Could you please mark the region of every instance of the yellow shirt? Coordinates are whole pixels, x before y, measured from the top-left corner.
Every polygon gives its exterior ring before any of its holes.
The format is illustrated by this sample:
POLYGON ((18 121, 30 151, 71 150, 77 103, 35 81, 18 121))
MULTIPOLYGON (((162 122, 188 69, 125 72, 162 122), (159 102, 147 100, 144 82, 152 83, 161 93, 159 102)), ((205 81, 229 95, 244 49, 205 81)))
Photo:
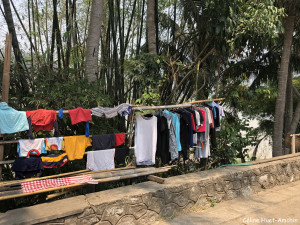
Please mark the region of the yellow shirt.
POLYGON ((86 135, 83 135, 79 136, 72 136, 64 137, 64 149, 68 156, 68 158, 69 160, 82 159, 86 148, 89 146, 92 146, 92 139, 85 136, 86 135))

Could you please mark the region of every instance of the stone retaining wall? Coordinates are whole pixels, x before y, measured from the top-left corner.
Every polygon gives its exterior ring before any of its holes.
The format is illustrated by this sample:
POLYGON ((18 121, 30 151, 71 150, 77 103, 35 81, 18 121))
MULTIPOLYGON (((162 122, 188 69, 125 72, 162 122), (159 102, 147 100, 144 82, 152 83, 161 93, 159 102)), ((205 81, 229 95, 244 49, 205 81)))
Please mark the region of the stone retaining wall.
POLYGON ((134 185, 89 194, 18 209, 9 211, 0 215, 0 224, 35 224, 39 223, 44 224, 60 225, 65 224, 95 224, 99 225, 132 224, 145 224, 150 223, 162 217, 172 217, 179 211, 193 207, 202 207, 213 202, 219 202, 236 198, 239 196, 247 196, 260 191, 260 190, 295 181, 300 179, 300 154, 293 155, 293 157, 270 162, 266 161, 260 161, 259 164, 248 166, 232 166, 167 178, 164 184, 159 184, 151 181, 134 185))

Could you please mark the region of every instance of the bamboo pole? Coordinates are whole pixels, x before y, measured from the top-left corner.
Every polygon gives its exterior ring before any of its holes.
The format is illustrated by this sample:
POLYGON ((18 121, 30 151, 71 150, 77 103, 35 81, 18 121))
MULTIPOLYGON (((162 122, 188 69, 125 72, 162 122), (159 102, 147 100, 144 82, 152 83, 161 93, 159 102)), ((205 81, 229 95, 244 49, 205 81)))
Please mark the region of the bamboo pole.
MULTIPOLYGON (((2 102, 4 102, 8 103, 9 96, 10 78, 10 69, 12 41, 12 34, 7 34, 6 37, 5 53, 4 62, 3 72, 2 83, 2 102)), ((4 151, 4 147, 1 143, 0 145, 0 161, 3 161, 4 151)), ((0 180, 2 180, 2 165, 0 165, 0 180)), ((3 137, 2 133, 0 136, 0 139, 4 138, 3 137)))
POLYGON ((165 179, 162 178, 157 176, 151 175, 150 175, 146 178, 149 179, 151 181, 153 181, 161 184, 164 183, 165 179))
MULTIPOLYGON (((119 168, 114 170, 98 171, 92 171, 89 173, 84 173, 85 176, 87 174, 91 174, 93 179, 102 179, 110 177, 118 176, 122 176, 135 174, 139 174, 145 172, 153 172, 157 170, 157 168, 152 167, 150 168, 141 168, 137 169, 133 168, 119 168)), ((18 182, 9 184, 1 185, 0 188, 0 192, 10 191, 16 189, 21 189, 21 184, 27 182, 18 182)), ((171 167, 165 167, 162 169, 169 169, 173 167, 171 167)), ((75 174, 78 175, 83 175, 83 174, 75 174)), ((1 192, 0 195, 1 197, 1 192)))
POLYGON ((4 185, 13 185, 20 184, 25 182, 41 180, 56 178, 63 177, 71 175, 85 174, 102 173, 114 171, 125 170, 127 170, 135 168, 136 167, 122 167, 124 168, 119 168, 106 170, 96 171, 91 171, 87 169, 83 170, 76 171, 60 174, 53 175, 44 177, 30 178, 21 180, 17 180, 2 182, 0 182, 0 187, 4 185))
POLYGON ((176 108, 186 108, 191 106, 192 105, 188 103, 184 103, 184 104, 175 105, 171 105, 157 106, 138 106, 132 107, 132 110, 148 110, 161 109, 176 108))
POLYGON ((61 192, 47 195, 46 200, 47 201, 52 199, 63 195, 68 193, 79 189, 81 187, 72 187, 74 188, 70 188, 61 192))
POLYGON ((213 99, 199 100, 186 103, 183 104, 191 104, 202 103, 207 102, 218 101, 222 101, 226 99, 224 98, 216 98, 218 99, 213 99))
MULTIPOLYGON (((21 197, 38 194, 48 192, 64 189, 84 186, 89 184, 71 184, 73 185, 68 185, 64 186, 51 188, 30 193, 23 193, 22 190, 13 191, 9 191, 2 194, 0 192, 0 201, 6 200, 9 199, 21 197)), ((153 170, 155 171, 151 170, 150 172, 144 172, 133 174, 118 176, 112 177, 108 177, 103 179, 99 179, 98 182, 101 183, 123 180, 123 179, 127 179, 154 174, 166 172, 172 168, 173 167, 169 167, 165 168, 160 168, 153 170)))
POLYGON ((295 154, 296 153, 295 148, 295 142, 296 138, 295 134, 292 135, 291 148, 291 154, 295 154))

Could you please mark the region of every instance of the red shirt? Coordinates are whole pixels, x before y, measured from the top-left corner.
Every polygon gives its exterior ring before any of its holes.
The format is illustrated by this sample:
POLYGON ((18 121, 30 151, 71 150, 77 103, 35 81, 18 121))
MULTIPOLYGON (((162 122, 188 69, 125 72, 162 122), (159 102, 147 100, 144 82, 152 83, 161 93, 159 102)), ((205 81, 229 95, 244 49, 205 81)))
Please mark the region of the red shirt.
POLYGON ((76 124, 80 122, 87 122, 92 120, 91 114, 91 110, 89 109, 84 109, 80 107, 79 107, 75 109, 68 110, 72 125, 76 124))
POLYGON ((54 122, 57 118, 56 111, 52 110, 38 109, 39 110, 31 111, 26 111, 26 116, 31 118, 31 122, 34 126, 34 129, 36 132, 41 130, 50 131, 53 129, 54 122))
POLYGON ((115 134, 116 142, 116 143, 114 147, 122 145, 125 141, 125 133, 117 133, 115 134))
POLYGON ((205 132, 206 122, 205 114, 205 110, 204 110, 200 108, 199 109, 201 114, 202 112, 203 120, 202 126, 198 126, 197 128, 197 132, 205 132))

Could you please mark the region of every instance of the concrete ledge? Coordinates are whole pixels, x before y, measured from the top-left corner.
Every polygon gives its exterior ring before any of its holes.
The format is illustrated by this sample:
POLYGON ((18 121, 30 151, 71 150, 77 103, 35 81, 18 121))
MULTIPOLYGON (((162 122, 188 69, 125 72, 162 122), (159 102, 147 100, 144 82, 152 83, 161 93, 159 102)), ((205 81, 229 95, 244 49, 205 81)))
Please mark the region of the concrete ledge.
POLYGON ((154 221, 161 217, 172 217, 176 212, 193 207, 201 207, 208 204, 212 201, 219 202, 236 198, 240 196, 247 196, 260 191, 264 189, 292 182, 300 179, 300 154, 291 156, 278 158, 278 160, 265 160, 250 166, 232 166, 167 178, 164 184, 158 184, 151 181, 130 186, 123 187, 70 198, 9 211, 0 215, 0 224, 50 224, 54 225, 71 224, 96 224, 100 225, 121 224, 146 224, 154 221))

